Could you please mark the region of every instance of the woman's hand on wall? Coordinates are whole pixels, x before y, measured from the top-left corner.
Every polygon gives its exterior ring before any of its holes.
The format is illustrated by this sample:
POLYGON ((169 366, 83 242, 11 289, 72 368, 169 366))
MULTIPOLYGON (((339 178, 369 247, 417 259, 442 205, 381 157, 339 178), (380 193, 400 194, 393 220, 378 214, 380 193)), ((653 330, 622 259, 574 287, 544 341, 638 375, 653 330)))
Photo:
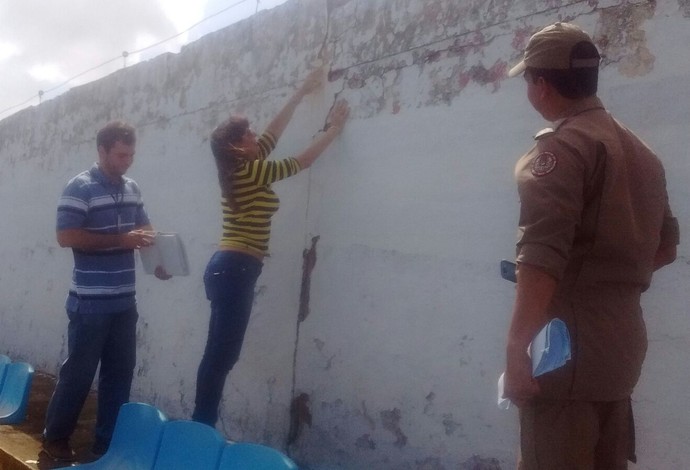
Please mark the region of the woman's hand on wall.
POLYGON ((340 99, 333 107, 328 117, 325 131, 319 133, 314 141, 302 153, 295 157, 302 169, 310 167, 313 163, 341 132, 349 115, 349 107, 346 101, 340 99))
POLYGON ((332 128, 336 128, 340 132, 344 126, 349 116, 350 110, 348 103, 344 100, 338 100, 334 106, 331 110, 327 119, 326 131, 332 128))

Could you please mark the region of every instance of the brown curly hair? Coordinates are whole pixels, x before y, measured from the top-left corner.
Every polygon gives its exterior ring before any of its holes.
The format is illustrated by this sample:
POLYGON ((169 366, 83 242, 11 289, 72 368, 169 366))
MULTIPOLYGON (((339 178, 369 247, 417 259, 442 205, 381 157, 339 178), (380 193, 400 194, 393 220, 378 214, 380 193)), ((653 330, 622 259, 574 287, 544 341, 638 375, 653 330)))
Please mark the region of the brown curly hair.
POLYGON ((241 149, 234 147, 243 137, 249 128, 249 121, 245 116, 234 115, 222 123, 212 132, 210 142, 213 155, 217 166, 219 183, 223 197, 225 197, 229 205, 233 209, 237 208, 232 192, 232 177, 244 155, 241 149))

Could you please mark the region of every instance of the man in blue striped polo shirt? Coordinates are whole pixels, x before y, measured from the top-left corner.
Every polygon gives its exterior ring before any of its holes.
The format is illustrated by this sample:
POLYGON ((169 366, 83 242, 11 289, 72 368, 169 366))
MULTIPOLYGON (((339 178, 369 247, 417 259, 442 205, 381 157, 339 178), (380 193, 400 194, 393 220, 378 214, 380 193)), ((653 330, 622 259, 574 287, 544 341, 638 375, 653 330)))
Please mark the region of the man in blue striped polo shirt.
MULTIPOLYGON (((137 183, 124 175, 133 162, 136 140, 134 127, 116 120, 108 124, 97 133, 98 162, 90 169, 77 175, 68 182, 59 201, 57 213, 57 239, 60 246, 72 248, 74 259, 72 283, 66 303, 68 318, 68 356, 61 368, 55 390, 47 409, 43 449, 53 460, 74 461, 74 454, 69 442, 100 361, 97 422, 92 453, 102 455, 108 448, 120 406, 128 401, 136 358, 136 324, 138 317, 135 295, 135 271, 134 250, 153 244, 154 235, 137 183)), ((163 280, 170 277, 160 267, 155 275, 163 280)))

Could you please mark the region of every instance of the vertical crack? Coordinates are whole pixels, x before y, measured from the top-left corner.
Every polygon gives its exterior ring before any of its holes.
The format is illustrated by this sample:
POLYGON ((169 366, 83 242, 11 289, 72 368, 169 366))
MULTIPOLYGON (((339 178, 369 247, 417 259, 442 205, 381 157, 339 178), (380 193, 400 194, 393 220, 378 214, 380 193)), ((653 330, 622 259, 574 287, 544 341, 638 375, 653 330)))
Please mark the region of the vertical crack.
MULTIPOLYGON (((286 451, 289 456, 291 447, 299 437, 306 423, 311 427, 312 419, 309 404, 309 395, 303 392, 296 396, 297 354, 298 356, 301 323, 308 317, 311 281, 311 275, 316 263, 316 245, 320 237, 314 235, 311 240, 311 247, 303 251, 303 268, 298 316, 295 329, 296 329, 293 353, 291 398, 290 415, 290 426, 286 441, 286 451)), ((330 77, 331 62, 328 47, 330 32, 331 5, 329 0, 325 5, 326 13, 326 26, 325 35, 321 44, 317 57, 321 60, 323 65, 328 64, 330 77)), ((307 191, 307 198, 305 212, 305 228, 308 224, 311 194, 311 171, 308 176, 307 191)), ((335 96, 324 123, 324 130, 326 127, 328 116, 336 102, 340 91, 335 96)))
POLYGON ((290 446, 296 442, 302 430, 305 423, 311 426, 311 414, 309 408, 309 395, 304 392, 295 397, 297 362, 297 357, 299 345, 300 325, 309 316, 309 305, 311 281, 311 275, 316 263, 316 246, 320 237, 315 235, 311 241, 311 247, 303 251, 303 267, 298 319, 296 327, 295 343, 293 353, 292 380, 290 415, 290 426, 286 443, 286 448, 289 454, 290 446))
POLYGON ((303 265, 298 318, 298 322, 303 322, 308 316, 310 312, 309 308, 311 279, 311 275, 316 263, 316 245, 320 237, 315 235, 312 239, 310 249, 305 249, 303 253, 303 265))
POLYGON ((312 417, 309 405, 310 396, 305 393, 301 393, 292 400, 290 407, 290 427, 287 439, 287 446, 294 444, 300 435, 306 423, 310 428, 312 424, 312 417))

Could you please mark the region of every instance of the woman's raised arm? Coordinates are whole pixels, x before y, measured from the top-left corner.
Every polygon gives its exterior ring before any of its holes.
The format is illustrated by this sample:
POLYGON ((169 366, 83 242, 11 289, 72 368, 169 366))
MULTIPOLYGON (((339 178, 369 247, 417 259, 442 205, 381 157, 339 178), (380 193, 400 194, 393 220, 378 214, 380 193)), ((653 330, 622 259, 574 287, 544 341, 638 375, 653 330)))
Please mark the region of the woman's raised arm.
POLYGON ((349 107, 346 101, 338 101, 330 112, 327 122, 326 130, 320 133, 312 143, 301 153, 295 157, 302 169, 310 167, 313 163, 332 142, 342 131, 349 115, 349 107))
POLYGON ((277 115, 273 119, 266 128, 266 132, 270 132, 276 139, 279 139, 292 117, 296 108, 301 101, 303 97, 311 93, 321 85, 324 74, 324 68, 320 67, 310 72, 305 80, 277 115))

